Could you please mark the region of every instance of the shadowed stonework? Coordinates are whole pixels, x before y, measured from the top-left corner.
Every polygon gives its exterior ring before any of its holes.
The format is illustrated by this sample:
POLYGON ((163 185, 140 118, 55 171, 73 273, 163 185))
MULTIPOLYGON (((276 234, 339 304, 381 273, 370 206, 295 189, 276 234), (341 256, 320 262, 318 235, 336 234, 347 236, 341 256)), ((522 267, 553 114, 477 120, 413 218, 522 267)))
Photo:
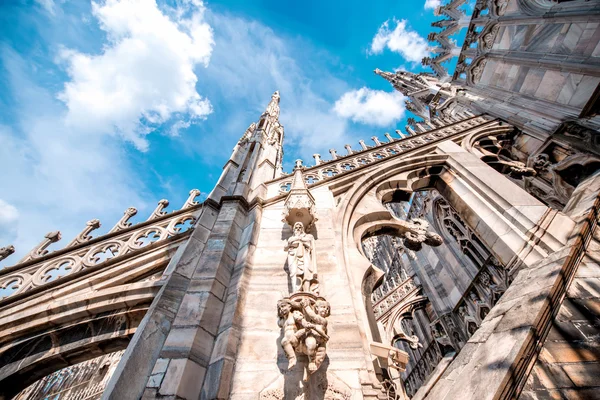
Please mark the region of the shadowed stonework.
MULTIPOLYGON (((397 135, 385 133, 343 153, 332 150, 330 160, 316 154, 314 166, 297 159, 293 171, 283 172, 284 127, 279 108, 285 106, 285 93, 274 92, 263 113, 243 132, 215 187, 201 204, 195 189, 180 210, 168 211, 169 201, 161 200, 145 222, 130 223, 137 210, 131 207, 105 236, 93 236, 101 221, 91 219, 64 248, 50 253, 49 246, 61 241, 61 232, 49 232, 23 259, 0 271, 0 398, 39 399, 60 394, 59 398, 112 399, 266 399, 483 399, 598 398, 600 363, 600 282, 598 221, 600 209, 600 140, 598 106, 600 75, 600 4, 596 1, 507 0, 477 1, 472 16, 460 10, 465 1, 455 0, 439 7, 430 40, 440 44, 424 62, 434 74, 374 71, 407 97, 407 108, 415 115, 397 135), (459 47, 449 37, 464 28, 467 32, 464 44, 459 47), (444 62, 456 56, 458 64, 451 77, 444 62)), ((0 260, 11 260, 12 245, 0 248, 0 260)))

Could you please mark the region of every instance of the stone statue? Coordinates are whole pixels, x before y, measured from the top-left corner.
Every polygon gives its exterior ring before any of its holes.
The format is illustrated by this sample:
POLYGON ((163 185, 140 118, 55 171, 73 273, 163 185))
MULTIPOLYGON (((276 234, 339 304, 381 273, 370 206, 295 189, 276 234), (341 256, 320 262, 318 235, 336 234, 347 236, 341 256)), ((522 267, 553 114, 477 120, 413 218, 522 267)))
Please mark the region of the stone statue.
POLYGON ((292 310, 292 304, 288 297, 279 301, 277 305, 278 309, 278 318, 279 316, 278 324, 283 331, 283 337, 281 343, 281 345, 288 360, 288 370, 294 367, 297 361, 295 350, 298 346, 299 342, 298 336, 296 335, 298 330, 297 325, 303 317, 299 310, 292 310))
POLYGON ((424 243, 430 246, 440 246, 443 242, 442 237, 438 234, 432 231, 429 231, 429 223, 424 219, 418 218, 414 218, 409 221, 399 221, 399 224, 402 225, 404 231, 403 236, 403 243, 406 248, 410 250, 417 251, 421 250, 423 242, 424 243))
POLYGON ((284 298, 278 302, 278 309, 279 325, 283 331, 281 345, 288 360, 288 370, 294 367, 297 362, 297 354, 305 354, 308 358, 307 373, 312 374, 321 366, 326 356, 326 344, 329 339, 327 332, 327 318, 330 314, 330 304, 324 299, 308 294, 295 294, 294 299, 284 298))
POLYGON ((285 249, 288 253, 287 261, 289 274, 291 280, 293 293, 300 291, 307 292, 311 292, 318 295, 318 285, 316 261, 314 252, 315 246, 315 241, 313 235, 305 233, 303 222, 296 222, 293 227, 293 236, 289 238, 285 249))
POLYGON ((278 119, 280 112, 279 102, 280 100, 280 96, 278 91, 275 91, 272 96, 271 100, 267 106, 265 113, 276 119, 278 119))
POLYGON ((325 345, 329 338, 327 334, 327 318, 330 313, 330 307, 328 302, 323 299, 319 299, 315 302, 313 310, 309 300, 305 298, 301 302, 306 319, 302 320, 302 325, 305 330, 304 350, 309 359, 308 372, 313 374, 320 366, 324 360, 326 355, 326 349, 325 345))
POLYGON ((6 258, 15 252, 15 249, 13 245, 8 245, 10 246, 1 247, 0 250, 0 261, 6 258))

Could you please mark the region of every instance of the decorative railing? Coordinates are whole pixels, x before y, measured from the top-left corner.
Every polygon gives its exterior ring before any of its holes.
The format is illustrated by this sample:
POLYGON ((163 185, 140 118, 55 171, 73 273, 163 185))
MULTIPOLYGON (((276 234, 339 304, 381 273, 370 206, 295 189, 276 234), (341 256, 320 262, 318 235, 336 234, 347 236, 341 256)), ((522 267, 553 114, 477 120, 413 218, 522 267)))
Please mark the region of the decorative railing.
POLYGON ((46 235, 44 240, 27 254, 18 264, 0 270, 0 300, 41 287, 81 271, 107 263, 125 259, 130 253, 142 251, 148 246, 156 247, 170 239, 182 235, 193 227, 202 206, 194 200, 201 192, 193 190, 182 209, 169 213, 164 210, 169 201, 161 200, 151 216, 145 221, 135 225, 128 221, 138 211, 134 208, 129 208, 115 226, 105 235, 95 238, 90 237, 90 233, 101 225, 98 220, 89 221, 83 231, 63 249, 49 253, 47 247, 60 239, 60 232, 52 232, 46 235))
POLYGON ((102 356, 70 366, 50 374, 31 385, 17 395, 13 400, 37 400, 41 399, 64 400, 84 400, 99 399, 104 389, 124 351, 120 351, 102 356))
POLYGON ((413 278, 415 277, 411 276, 376 302, 373 306, 373 308, 376 319, 379 319, 383 317, 417 287, 416 283, 413 278))
MULTIPOLYGON (((438 126, 432 125, 420 128, 425 132, 416 132, 409 136, 396 139, 387 134, 388 142, 380 142, 376 137, 372 138, 376 146, 367 146, 361 139, 361 150, 352 150, 348 144, 346 148, 349 154, 340 157, 335 150, 330 150, 332 160, 321 160, 319 154, 315 155, 316 166, 306 167, 303 171, 304 178, 308 186, 353 170, 417 148, 427 144, 439 141, 489 121, 485 116, 479 116, 465 115, 463 120, 442 123, 438 126)), ((291 177, 284 176, 273 181, 278 183, 281 193, 289 192, 291 185, 291 177)))

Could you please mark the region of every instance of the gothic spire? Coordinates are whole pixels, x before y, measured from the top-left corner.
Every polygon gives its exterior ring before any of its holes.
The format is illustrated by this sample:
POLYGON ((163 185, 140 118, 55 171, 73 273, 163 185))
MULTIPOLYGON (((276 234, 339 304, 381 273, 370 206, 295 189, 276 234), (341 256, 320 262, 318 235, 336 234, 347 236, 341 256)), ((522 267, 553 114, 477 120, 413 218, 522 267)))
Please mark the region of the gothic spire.
POLYGON ((403 71, 399 71, 395 73, 386 72, 379 69, 375 69, 374 72, 390 82, 396 90, 400 91, 404 96, 410 96, 411 93, 427 88, 429 86, 422 82, 417 79, 418 75, 413 73, 403 71))

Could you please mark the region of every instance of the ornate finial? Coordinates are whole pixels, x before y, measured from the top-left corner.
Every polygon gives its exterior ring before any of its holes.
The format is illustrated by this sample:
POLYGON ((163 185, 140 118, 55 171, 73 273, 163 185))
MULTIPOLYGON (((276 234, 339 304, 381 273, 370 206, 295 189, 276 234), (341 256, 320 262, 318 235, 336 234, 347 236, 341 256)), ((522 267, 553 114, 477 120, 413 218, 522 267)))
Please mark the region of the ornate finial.
POLYGON ((13 245, 7 245, 9 246, 1 247, 0 250, 0 261, 4 260, 5 259, 16 251, 13 245))
POLYGON ((375 144, 376 146, 380 146, 381 144, 381 143, 377 137, 376 136, 372 136, 371 138, 375 144))
POLYGON ((169 205, 169 201, 165 199, 161 199, 158 203, 157 207, 156 208, 148 219, 148 220, 152 220, 158 218, 159 218, 167 214, 167 212, 163 210, 169 205))
POLYGON ((399 135, 401 139, 405 137, 405 134, 399 130, 395 130, 395 132, 399 135))
POLYGON ((133 207, 129 207, 124 213, 123 217, 117 222, 117 224, 108 232, 111 233, 116 232, 127 228, 131 226, 133 224, 127 220, 129 220, 129 219, 137 214, 137 209, 133 207))
POLYGON ((346 149, 348 153, 348 155, 354 154, 353 153, 353 152, 350 145, 349 144, 345 144, 344 146, 346 149))
POLYGON ((48 253, 47 247, 51 244, 56 242, 61 239, 61 235, 60 231, 54 231, 46 234, 43 241, 35 247, 22 259, 18 262, 21 263, 27 261, 44 256, 48 253))
POLYGON ((360 145, 363 150, 367 150, 368 148, 364 141, 365 140, 360 139, 362 140, 359 140, 359 143, 360 145))
POLYGON ((295 160, 294 172, 297 169, 303 169, 303 160, 301 159, 300 159, 295 160))
POLYGON ((428 41, 432 42, 437 40, 437 33, 433 32, 432 32, 428 34, 427 39, 428 41))
POLYGON ((421 61, 421 63, 423 66, 427 66, 431 65, 432 59, 431 57, 423 57, 421 61))
POLYGON ((189 193, 189 197, 186 201, 182 208, 183 209, 185 209, 193 207, 199 204, 199 202, 195 201, 196 197, 200 196, 201 192, 197 189, 192 189, 189 193))
POLYGON ((335 149, 330 149, 329 151, 331 155, 333 160, 337 159, 338 157, 337 153, 335 149))
POLYGON ((93 230, 98 229, 101 225, 99 219, 92 219, 86 223, 85 228, 65 247, 70 247, 82 243, 86 242, 92 239, 90 234, 93 230))
POLYGON ((313 158, 315 159, 315 165, 317 165, 321 164, 321 158, 320 154, 315 154, 317 153, 313 154, 313 158))
POLYGON ((384 133, 384 136, 388 139, 388 143, 389 141, 390 143, 394 141, 394 140, 389 133, 385 132, 387 133, 384 133))
POLYGON ((383 71, 377 68, 374 71, 374 73, 378 75, 383 77, 384 79, 391 80, 394 78, 394 75, 391 73, 383 71))
POLYGON ((273 94, 269 103, 267 106, 265 113, 271 117, 276 120, 279 118, 280 110, 279 106, 280 98, 279 91, 275 91, 273 94))

